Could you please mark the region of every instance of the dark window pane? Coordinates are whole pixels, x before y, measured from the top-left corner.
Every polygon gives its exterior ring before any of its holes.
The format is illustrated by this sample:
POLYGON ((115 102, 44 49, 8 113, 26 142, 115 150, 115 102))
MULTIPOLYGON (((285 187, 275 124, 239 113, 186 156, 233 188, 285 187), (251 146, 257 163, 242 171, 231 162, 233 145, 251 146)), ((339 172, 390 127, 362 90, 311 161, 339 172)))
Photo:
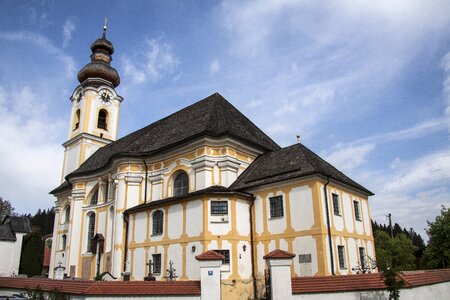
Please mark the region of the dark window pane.
POLYGON ((98 202, 98 196, 99 192, 98 188, 97 188, 92 196, 91 201, 91 205, 96 205, 98 202))
POLYGON ((161 272, 161 254, 154 254, 152 255, 153 259, 153 273, 156 274, 160 274, 161 272))
POLYGON ((213 250, 216 252, 224 256, 224 259, 222 261, 223 264, 229 264, 230 262, 230 255, 229 250, 213 250))
POLYGON ((336 194, 332 194, 333 207, 334 215, 338 215, 339 217, 341 214, 340 209, 340 205, 339 196, 336 194))
POLYGON ((107 112, 104 110, 100 110, 98 116, 98 122, 97 127, 101 129, 107 130, 107 112))
POLYGON ((93 253, 94 251, 95 253, 94 245, 95 247, 95 244, 93 240, 95 232, 95 214, 92 213, 89 217, 88 222, 88 231, 87 252, 93 253))
POLYGON ((228 202, 226 201, 211 201, 211 215, 227 215, 228 213, 228 202))
POLYGON ((283 205, 283 200, 282 196, 275 196, 277 197, 273 197, 269 198, 270 206, 270 218, 275 218, 282 217, 284 216, 283 205))
POLYGON ((354 201, 354 205, 355 219, 359 221, 361 221, 360 208, 359 203, 358 201, 354 201))
POLYGON ((159 235, 163 233, 163 212, 160 210, 157 211, 153 213, 152 228, 152 235, 159 235))
POLYGON ((346 268, 345 263, 345 250, 344 246, 338 246, 339 265, 340 268, 342 269, 346 268))
POLYGON ((184 172, 183 172, 178 175, 177 176, 174 181, 173 196, 180 196, 184 195, 188 193, 188 177, 186 173, 184 172))

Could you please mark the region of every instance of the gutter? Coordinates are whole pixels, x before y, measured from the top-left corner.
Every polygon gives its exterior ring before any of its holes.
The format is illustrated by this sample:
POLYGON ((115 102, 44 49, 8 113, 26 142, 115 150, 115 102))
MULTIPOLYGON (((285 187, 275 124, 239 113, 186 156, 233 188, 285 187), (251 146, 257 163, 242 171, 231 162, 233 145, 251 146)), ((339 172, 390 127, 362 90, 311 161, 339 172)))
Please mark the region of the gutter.
POLYGON ((324 186, 325 202, 326 212, 327 230, 328 234, 328 238, 330 253, 331 271, 332 275, 335 275, 334 266, 334 261, 331 232, 330 223, 329 209, 328 202, 328 198, 327 187, 330 182, 330 178, 331 177, 327 176, 327 182, 324 186))
POLYGON ((128 214, 123 214, 124 221, 125 225, 125 236, 124 255, 123 268, 123 272, 126 272, 127 257, 128 245, 128 231, 129 225, 128 214))
POLYGON ((254 299, 257 299, 257 287, 255 271, 255 263, 254 258, 255 260, 254 253, 254 247, 253 228, 253 215, 252 210, 254 203, 254 196, 250 206, 249 207, 250 230, 250 234, 251 254, 251 265, 252 269, 253 289, 254 299))
POLYGON ((145 158, 143 161, 145 168, 145 180, 144 197, 144 204, 148 203, 147 202, 147 192, 148 178, 147 180, 148 176, 148 167, 145 161, 145 158))

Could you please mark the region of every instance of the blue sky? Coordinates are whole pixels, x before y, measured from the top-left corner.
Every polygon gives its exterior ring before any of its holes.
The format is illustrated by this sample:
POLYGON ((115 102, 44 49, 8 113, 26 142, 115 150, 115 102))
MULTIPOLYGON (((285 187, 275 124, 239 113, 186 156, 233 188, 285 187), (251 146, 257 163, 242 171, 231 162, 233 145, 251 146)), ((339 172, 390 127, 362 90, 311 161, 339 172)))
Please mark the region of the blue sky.
POLYGON ((294 144, 298 132, 304 144, 376 194, 370 198, 372 218, 385 223, 385 215, 391 211, 394 220, 403 226, 412 227, 423 235, 426 222, 438 214, 442 204, 450 207, 450 1, 439 1, 331 1, 326 4, 309 1, 3 1, 0 13, 0 196, 12 202, 18 212, 23 213, 50 207, 55 200, 47 192, 59 184, 63 152, 62 143, 67 140, 70 107, 69 96, 77 85, 76 74, 89 60, 91 42, 101 36, 104 16, 108 18, 108 37, 115 46, 112 65, 120 72, 122 82, 116 91, 125 98, 121 108, 119 136, 123 136, 218 91, 282 146, 294 144))

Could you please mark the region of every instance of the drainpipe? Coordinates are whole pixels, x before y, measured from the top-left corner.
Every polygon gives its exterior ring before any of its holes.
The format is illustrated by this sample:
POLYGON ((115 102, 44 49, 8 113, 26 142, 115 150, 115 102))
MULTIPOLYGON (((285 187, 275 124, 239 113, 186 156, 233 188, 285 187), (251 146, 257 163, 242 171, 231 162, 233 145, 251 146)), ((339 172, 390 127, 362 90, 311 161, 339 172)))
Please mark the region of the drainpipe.
POLYGON ((251 254, 251 263, 252 271, 253 287, 254 299, 257 299, 257 287, 255 271, 254 251, 254 247, 253 230, 253 217, 252 208, 254 204, 254 198, 249 207, 250 230, 250 234, 251 254))
POLYGON ((129 223, 128 214, 123 213, 125 214, 123 216, 124 218, 125 228, 124 253, 123 270, 123 272, 126 272, 127 257, 128 245, 128 231, 129 223))
POLYGON ((335 275, 334 266, 333 250, 332 243, 331 231, 330 224, 329 208, 328 203, 328 198, 327 187, 330 181, 329 179, 330 179, 328 175, 327 178, 327 182, 324 186, 325 201, 326 213, 327 228, 328 234, 328 238, 330 253, 331 271, 332 275, 335 275))
POLYGON ((147 203, 147 183, 148 179, 147 181, 148 173, 148 167, 144 159, 143 161, 145 168, 145 183, 144 187, 145 185, 144 192, 144 203, 147 203))

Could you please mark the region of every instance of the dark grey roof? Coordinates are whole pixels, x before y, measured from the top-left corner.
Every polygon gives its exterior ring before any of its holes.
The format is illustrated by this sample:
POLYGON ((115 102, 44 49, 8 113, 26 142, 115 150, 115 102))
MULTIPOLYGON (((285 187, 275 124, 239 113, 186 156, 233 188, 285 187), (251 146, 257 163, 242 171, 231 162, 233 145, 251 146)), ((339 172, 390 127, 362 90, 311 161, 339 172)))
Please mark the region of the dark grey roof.
POLYGON ((366 194, 373 195, 373 193, 354 181, 306 147, 299 143, 279 150, 266 153, 260 156, 244 171, 230 187, 230 189, 241 190, 257 186, 278 182, 285 180, 316 174, 327 176, 334 180, 359 190, 366 194))
POLYGON ((134 157, 147 156, 189 141, 202 136, 209 136, 213 137, 230 136, 254 145, 264 151, 276 150, 280 148, 274 141, 218 93, 216 93, 208 97, 128 135, 99 149, 91 156, 76 170, 70 174, 66 178, 82 175, 98 170, 108 165, 115 157, 134 157))
POLYGON ((71 190, 72 185, 67 181, 64 181, 61 185, 52 190, 49 194, 55 194, 60 193, 67 190, 71 190))
POLYGON ((16 241, 16 238, 15 233, 29 233, 31 232, 30 223, 29 219, 26 217, 8 216, 6 217, 5 217, 0 226, 0 240, 12 241, 16 241))
POLYGON ((167 203, 175 203, 179 201, 185 200, 204 195, 238 195, 244 197, 250 198, 254 197, 250 194, 243 192, 236 191, 223 186, 214 185, 201 190, 199 190, 181 196, 171 197, 142 204, 136 206, 125 210, 124 214, 128 214, 132 212, 144 211, 146 209, 158 207, 167 203))

